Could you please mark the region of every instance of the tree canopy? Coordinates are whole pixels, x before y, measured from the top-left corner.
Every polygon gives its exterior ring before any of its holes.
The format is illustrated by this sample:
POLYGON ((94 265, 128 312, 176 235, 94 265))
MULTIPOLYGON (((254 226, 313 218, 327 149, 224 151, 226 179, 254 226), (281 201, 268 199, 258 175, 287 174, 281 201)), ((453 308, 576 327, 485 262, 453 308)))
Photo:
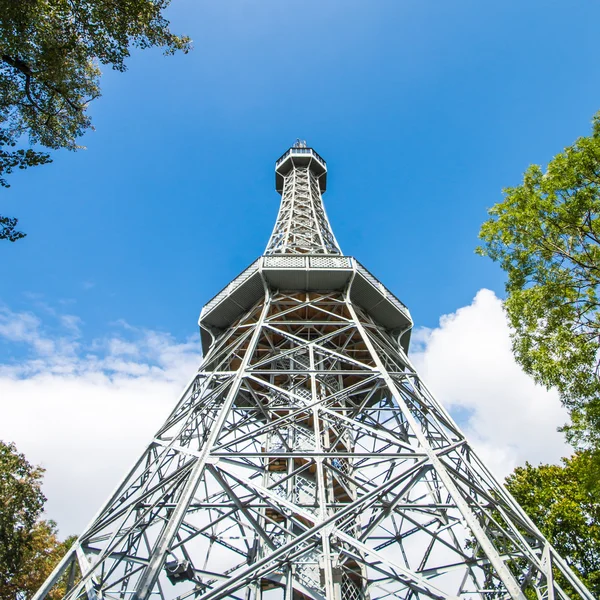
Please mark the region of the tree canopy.
POLYGON ((75 538, 69 538, 62 542, 58 540, 55 522, 40 518, 46 499, 41 490, 42 479, 44 471, 41 467, 32 465, 28 462, 24 455, 19 453, 14 445, 0 441, 0 600, 26 599, 31 598, 73 542, 75 538))
POLYGON ((551 160, 546 169, 534 164, 525 172, 522 184, 504 190, 504 200, 490 209, 490 219, 483 224, 480 234, 483 244, 478 251, 498 262, 507 274, 505 307, 513 330, 513 349, 517 360, 524 370, 545 386, 557 388, 564 403, 571 411, 572 423, 566 428, 570 441, 583 448, 600 448, 600 302, 598 296, 600 279, 600 118, 600 112, 594 118, 591 136, 582 137, 551 160))
MULTIPOLYGON (((527 463, 525 467, 518 467, 506 480, 507 488, 557 551, 577 572, 592 594, 596 597, 600 597, 600 504, 598 496, 587 485, 591 458, 589 453, 583 452, 563 460, 563 465, 542 465, 535 467, 527 463)), ((563 581, 558 581, 567 590, 568 584, 563 581)))
MULTIPOLYGON (((76 139, 93 126, 87 110, 89 102, 100 95, 100 64, 124 72, 131 48, 163 47, 167 54, 190 49, 190 39, 172 34, 164 12, 171 0, 130 0, 116 2, 112 0, 0 0, 0 186, 8 187, 6 176, 17 170, 50 162, 49 154, 42 149, 79 149, 76 139)), ((0 238, 14 241, 24 236, 16 230, 15 218, 0 217, 0 238)))

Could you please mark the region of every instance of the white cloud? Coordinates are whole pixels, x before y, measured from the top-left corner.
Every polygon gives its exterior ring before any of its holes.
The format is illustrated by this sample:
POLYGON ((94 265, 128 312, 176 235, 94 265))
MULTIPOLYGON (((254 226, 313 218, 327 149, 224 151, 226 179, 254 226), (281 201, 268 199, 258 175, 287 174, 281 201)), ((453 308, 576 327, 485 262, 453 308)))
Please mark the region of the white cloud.
POLYGON ((60 315, 59 317, 61 325, 73 335, 76 337, 79 337, 81 333, 80 327, 82 324, 82 320, 78 316, 72 315, 60 315))
POLYGON ((48 499, 46 506, 47 516, 57 521, 62 534, 78 533, 83 529, 142 450, 175 404, 184 385, 194 374, 200 361, 199 342, 178 343, 170 335, 122 326, 114 335, 85 345, 79 339, 80 320, 69 315, 56 315, 56 326, 61 329, 58 335, 48 333, 40 319, 27 312, 15 313, 3 306, 0 310, 0 337, 27 354, 25 360, 0 363, 0 439, 14 442, 30 461, 46 468, 44 491, 48 499))
MULTIPOLYGON (((47 516, 56 520, 63 534, 80 533, 134 461, 175 404, 183 388, 195 372, 200 361, 200 348, 196 337, 181 344, 165 333, 134 328, 121 322, 113 334, 85 343, 82 334, 83 325, 77 317, 44 310, 44 321, 31 312, 14 312, 0 305, 0 340, 9 348, 23 351, 25 358, 0 363, 0 440, 14 441, 32 462, 46 467, 47 516)), ((569 452, 556 428, 567 420, 555 394, 542 389, 521 371, 512 358, 508 327, 498 298, 488 290, 480 290, 472 304, 442 318, 437 329, 415 331, 413 358, 425 381, 454 415, 496 474, 502 476, 523 462, 555 461, 569 452)))
POLYGON ((500 301, 492 291, 481 289, 471 304, 441 318, 438 329, 417 329, 413 341, 415 349, 411 355, 417 369, 431 391, 450 411, 480 454, 497 476, 504 477, 516 466, 525 463, 554 462, 571 452, 557 428, 568 420, 567 412, 561 405, 557 393, 540 387, 520 369, 513 358, 508 324, 500 301))
POLYGON ((29 312, 14 313, 4 306, 0 306, 0 337, 12 342, 21 342, 29 344, 40 354, 46 355, 52 352, 54 348, 54 344, 51 340, 43 338, 39 333, 41 322, 39 318, 29 312))

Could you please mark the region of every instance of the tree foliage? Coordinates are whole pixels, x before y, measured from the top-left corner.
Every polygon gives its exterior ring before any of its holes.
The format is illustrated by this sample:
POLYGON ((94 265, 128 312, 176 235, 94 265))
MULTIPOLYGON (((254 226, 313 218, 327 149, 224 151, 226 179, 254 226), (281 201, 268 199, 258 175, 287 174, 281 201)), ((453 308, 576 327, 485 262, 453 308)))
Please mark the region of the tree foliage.
MULTIPOLYGON (((516 468, 506 481, 507 488, 557 551, 578 573, 592 594, 600 599, 600 504, 598 496, 587 485, 591 460, 590 453, 582 452, 563 460, 563 465, 542 465, 535 467, 527 463, 525 467, 516 468)), ((563 581, 558 582, 567 590, 568 584, 563 581)))
MULTIPOLYGON (((49 162, 49 154, 26 146, 37 145, 52 149, 78 149, 76 139, 92 126, 87 109, 89 102, 100 95, 100 64, 124 72, 131 48, 163 47, 168 55, 180 50, 187 52, 190 47, 190 39, 172 34, 164 13, 171 0, 0 0, 0 186, 8 187, 6 177, 16 168, 21 169, 49 162)), ((23 235, 14 235, 16 223, 3 223, 0 238, 14 241, 23 235)))
POLYGON ((552 159, 545 170, 534 164, 526 171, 521 185, 504 190, 504 200, 490 209, 490 219, 483 224, 480 234, 483 244, 477 251, 498 261, 508 275, 505 307, 513 330, 513 349, 517 360, 528 373, 545 386, 557 388, 565 405, 571 410, 572 423, 567 429, 571 441, 582 447, 600 447, 600 302, 598 296, 600 278, 600 117, 600 112, 594 117, 592 135, 581 138, 552 159))
POLYGON ((34 594, 73 542, 74 537, 60 542, 57 535, 55 522, 39 519, 46 499, 40 489, 44 470, 29 463, 23 454, 18 453, 14 444, 6 444, 0 441, 0 600, 14 600, 19 597, 25 600, 34 594))

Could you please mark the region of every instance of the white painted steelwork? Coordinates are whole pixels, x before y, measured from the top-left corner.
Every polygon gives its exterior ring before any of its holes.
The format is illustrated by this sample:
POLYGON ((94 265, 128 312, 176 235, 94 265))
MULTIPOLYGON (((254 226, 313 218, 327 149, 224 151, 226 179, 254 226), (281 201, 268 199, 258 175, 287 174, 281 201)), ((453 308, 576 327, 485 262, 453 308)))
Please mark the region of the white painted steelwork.
POLYGON ((330 226, 324 207, 321 194, 326 188, 326 163, 313 149, 298 145, 294 145, 276 162, 276 189, 281 192, 282 198, 279 212, 272 235, 266 249, 265 254, 342 254, 330 226))
POLYGON ((456 423, 425 387, 407 356, 412 321, 408 309, 354 258, 342 255, 324 211, 321 194, 325 189, 326 163, 315 151, 299 143, 276 161, 276 186, 282 193, 281 209, 265 254, 204 306, 200 318, 205 359, 173 410, 127 476, 36 595, 35 600, 47 597, 73 599, 170 600, 200 599, 287 600, 470 599, 593 599, 588 591, 477 456, 456 423))

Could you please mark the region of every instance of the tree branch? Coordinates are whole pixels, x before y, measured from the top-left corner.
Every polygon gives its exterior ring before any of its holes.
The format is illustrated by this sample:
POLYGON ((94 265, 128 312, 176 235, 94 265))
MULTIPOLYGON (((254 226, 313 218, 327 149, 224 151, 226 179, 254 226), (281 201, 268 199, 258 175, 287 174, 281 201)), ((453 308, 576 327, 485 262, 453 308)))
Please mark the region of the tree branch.
MULTIPOLYGON (((20 72, 25 76, 25 90, 27 97, 33 106, 45 115, 54 116, 60 112, 50 113, 41 107, 33 97, 31 90, 31 81, 35 74, 28 65, 19 59, 11 57, 7 55, 2 55, 2 60, 20 72)), ((74 110, 80 112, 84 110, 84 105, 79 104, 70 99, 67 95, 57 88, 45 82, 38 79, 39 83, 55 93, 60 95, 63 100, 74 110)))

